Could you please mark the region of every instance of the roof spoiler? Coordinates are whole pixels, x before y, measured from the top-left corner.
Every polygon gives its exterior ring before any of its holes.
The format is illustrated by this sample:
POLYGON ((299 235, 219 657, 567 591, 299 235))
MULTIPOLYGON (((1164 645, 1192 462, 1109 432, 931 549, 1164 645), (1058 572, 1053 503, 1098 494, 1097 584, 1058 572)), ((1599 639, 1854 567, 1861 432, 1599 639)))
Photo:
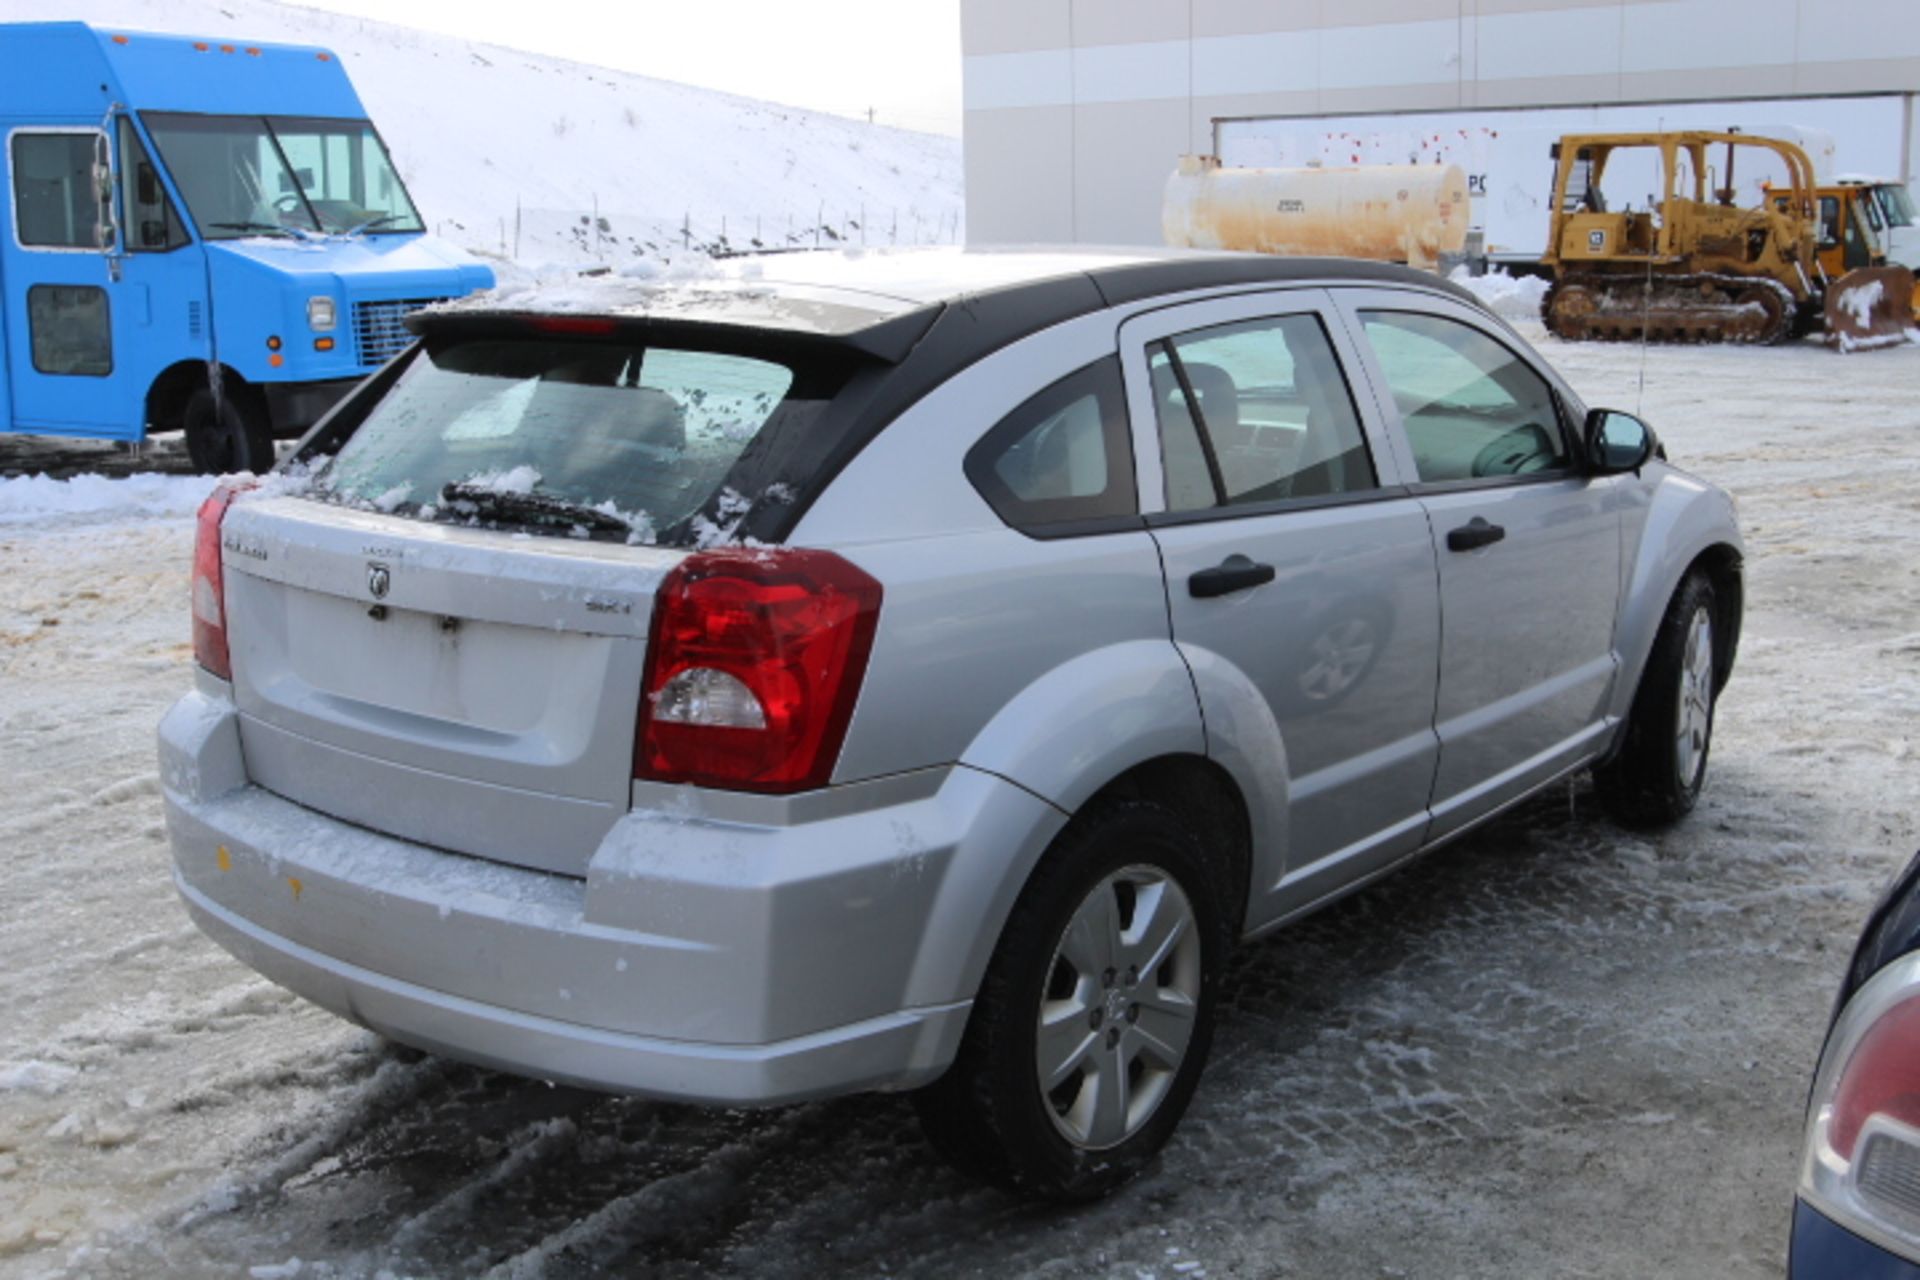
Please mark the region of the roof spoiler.
POLYGON ((459 335, 465 337, 522 338, 543 333, 652 342, 672 336, 719 348, 764 342, 769 335, 796 345, 849 352, 894 365, 905 359, 945 307, 942 303, 882 318, 869 325, 837 331, 805 327, 807 316, 802 306, 790 318, 763 312, 732 319, 648 313, 606 314, 587 311, 541 311, 466 307, 415 311, 404 318, 407 328, 417 336, 459 335))

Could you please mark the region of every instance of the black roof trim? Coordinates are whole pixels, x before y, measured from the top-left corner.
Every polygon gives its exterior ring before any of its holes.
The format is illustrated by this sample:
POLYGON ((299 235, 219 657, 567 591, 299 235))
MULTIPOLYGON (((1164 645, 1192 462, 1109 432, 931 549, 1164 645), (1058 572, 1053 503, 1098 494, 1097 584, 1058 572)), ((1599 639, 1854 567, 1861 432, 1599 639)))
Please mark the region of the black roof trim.
POLYGON ((1447 293, 1480 309, 1485 307, 1470 291, 1433 273, 1398 265, 1349 259, 1243 255, 1212 258, 1152 260, 1095 269, 1088 273, 1110 306, 1120 306, 1158 296, 1201 290, 1270 284, 1314 284, 1325 283, 1424 287, 1447 293))
MULTIPOLYGON (((756 504, 739 526, 740 533, 767 542, 784 542, 817 496, 887 424, 936 387, 983 358, 1035 332, 1106 308, 1107 304, 1095 282, 1082 272, 966 296, 941 305, 912 351, 866 391, 845 430, 822 434, 820 450, 802 450, 784 460, 783 474, 742 478, 735 491, 753 493, 778 485, 794 495, 792 501, 756 504)), ((983 431, 990 423, 975 424, 983 431)))
MULTIPOLYGON (((1147 299, 1238 286, 1335 284, 1413 286, 1444 293, 1492 316, 1480 300, 1464 288, 1428 272, 1387 264, 1340 259, 1244 255, 1218 258, 1145 260, 1013 284, 943 303, 913 350, 883 377, 849 397, 860 402, 844 429, 819 435, 818 447, 793 449, 764 475, 739 475, 736 492, 755 493, 770 489, 788 496, 784 501, 755 503, 738 528, 742 534, 770 543, 784 542, 820 494, 870 441, 911 405, 963 369, 1033 333, 1096 312, 1147 299)), ((970 424, 984 432, 991 423, 970 424)))

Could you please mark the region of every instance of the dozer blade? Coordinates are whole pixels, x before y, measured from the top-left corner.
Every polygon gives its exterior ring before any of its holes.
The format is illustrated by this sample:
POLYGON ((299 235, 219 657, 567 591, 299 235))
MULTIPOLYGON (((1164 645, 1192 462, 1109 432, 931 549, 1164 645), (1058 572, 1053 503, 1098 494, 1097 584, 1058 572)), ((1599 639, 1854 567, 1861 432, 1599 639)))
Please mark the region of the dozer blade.
POLYGON ((1860 268, 1846 274, 1828 289, 1824 309, 1827 340, 1843 352, 1895 345, 1909 341, 1920 342, 1920 318, 1916 318, 1916 279, 1913 270, 1899 266, 1860 268))

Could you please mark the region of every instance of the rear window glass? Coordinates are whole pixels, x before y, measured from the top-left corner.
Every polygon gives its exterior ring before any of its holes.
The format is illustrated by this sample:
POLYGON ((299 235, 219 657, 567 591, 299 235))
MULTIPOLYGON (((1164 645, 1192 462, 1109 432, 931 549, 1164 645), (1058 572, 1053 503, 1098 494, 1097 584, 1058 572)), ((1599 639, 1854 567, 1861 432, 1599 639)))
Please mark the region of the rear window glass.
POLYGON ((499 339, 424 348, 315 478, 317 495, 425 519, 636 542, 713 540, 727 530, 704 527, 745 509, 751 496, 728 493, 727 477, 746 450, 777 419, 815 413, 838 387, 780 360, 716 351, 637 343, 499 339))

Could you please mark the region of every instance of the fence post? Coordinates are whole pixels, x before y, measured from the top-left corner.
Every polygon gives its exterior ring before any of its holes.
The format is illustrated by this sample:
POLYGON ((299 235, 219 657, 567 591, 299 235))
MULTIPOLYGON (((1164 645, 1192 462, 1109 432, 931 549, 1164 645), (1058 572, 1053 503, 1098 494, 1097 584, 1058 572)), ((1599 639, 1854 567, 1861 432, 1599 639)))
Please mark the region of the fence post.
POLYGON ((522 207, 520 197, 516 194, 514 229, 514 258, 517 262, 522 257, 522 207))

